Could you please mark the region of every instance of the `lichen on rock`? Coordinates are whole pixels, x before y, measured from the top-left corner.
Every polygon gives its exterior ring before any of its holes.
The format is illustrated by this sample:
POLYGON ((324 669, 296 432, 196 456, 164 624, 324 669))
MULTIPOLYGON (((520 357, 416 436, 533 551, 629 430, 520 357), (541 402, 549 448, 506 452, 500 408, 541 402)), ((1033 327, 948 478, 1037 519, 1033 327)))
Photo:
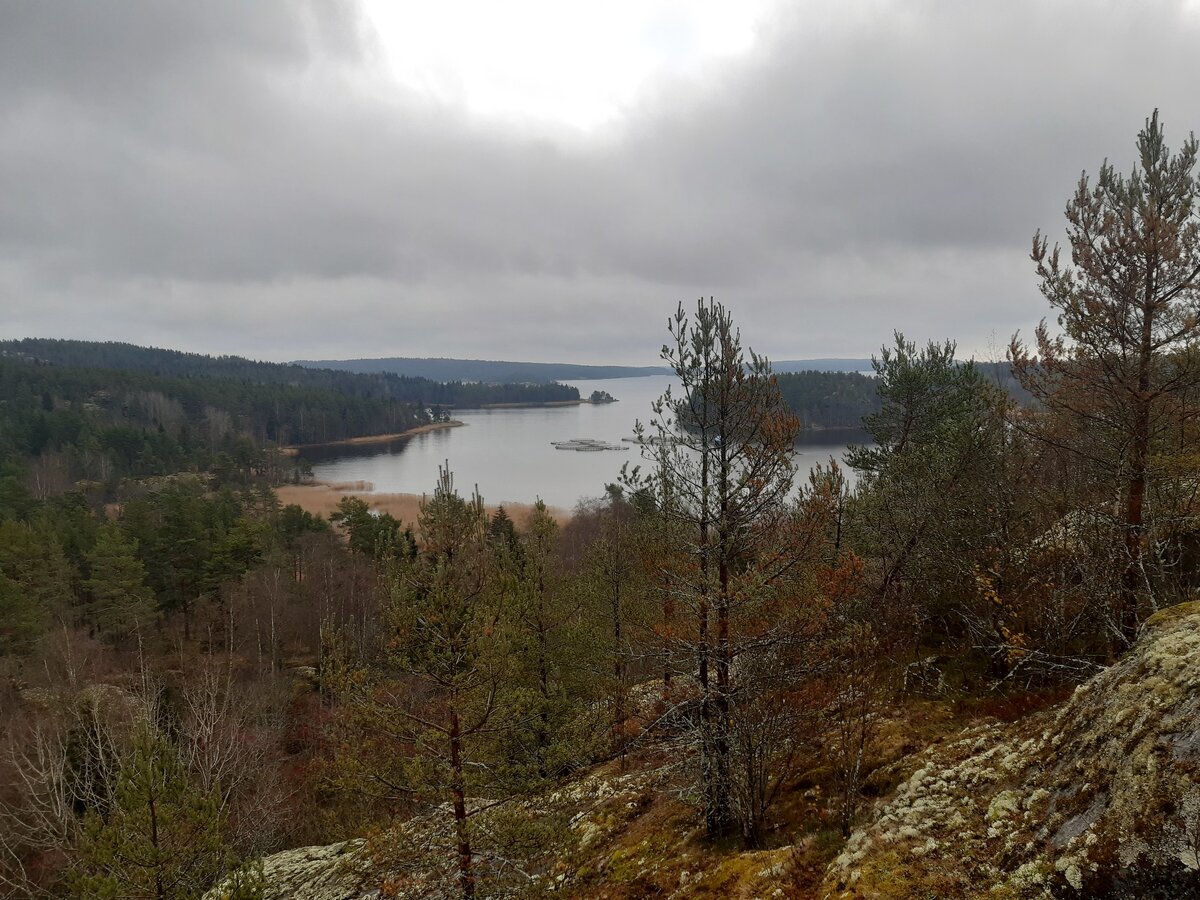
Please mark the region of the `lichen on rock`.
MULTIPOLYGON (((361 841, 346 841, 330 845, 295 848, 270 855, 263 859, 264 900, 366 900, 380 896, 376 888, 378 881, 370 876, 366 862, 361 853, 363 847, 361 841)), ((208 892, 204 900, 220 900, 224 895, 222 886, 208 892)))
POLYGON ((1147 621, 1141 637, 1125 658, 1080 687, 1061 708, 1012 725, 986 724, 970 728, 947 746, 929 750, 914 773, 851 839, 826 875, 827 896, 884 897, 923 893, 972 897, 1139 896, 1162 886, 1200 892, 1200 603, 1189 603, 1161 612, 1147 621))

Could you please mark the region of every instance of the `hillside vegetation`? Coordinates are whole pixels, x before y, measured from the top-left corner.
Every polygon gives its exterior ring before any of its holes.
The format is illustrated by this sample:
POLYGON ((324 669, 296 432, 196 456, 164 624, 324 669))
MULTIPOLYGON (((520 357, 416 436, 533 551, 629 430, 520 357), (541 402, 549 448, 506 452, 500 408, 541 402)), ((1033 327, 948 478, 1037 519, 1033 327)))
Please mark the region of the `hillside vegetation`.
MULTIPOLYGON (((527 800, 521 813, 567 823, 548 834, 542 864, 529 873, 528 893, 576 898, 668 896, 676 898, 779 897, 877 898, 950 897, 1192 897, 1200 893, 1200 786, 1194 774, 1200 755, 1200 607, 1191 603, 1149 620, 1146 631, 1124 662, 1083 684, 1069 701, 1010 724, 984 716, 956 733, 950 705, 942 706, 943 723, 929 732, 945 738, 926 751, 907 755, 880 748, 874 785, 900 784, 845 843, 822 880, 820 873, 842 840, 825 825, 802 780, 784 818, 787 838, 775 849, 714 852, 692 819, 687 804, 671 798, 683 773, 667 754, 663 736, 648 739, 641 753, 621 766, 604 765, 527 800)), ((430 896, 437 892, 435 869, 414 872, 390 894, 367 842, 353 841, 281 852, 264 860, 267 900, 332 900, 430 896)), ((929 739, 903 724, 903 717, 932 718, 928 703, 889 708, 883 727, 892 739, 929 739)), ((394 839, 418 845, 436 842, 434 819, 410 821, 394 839)))

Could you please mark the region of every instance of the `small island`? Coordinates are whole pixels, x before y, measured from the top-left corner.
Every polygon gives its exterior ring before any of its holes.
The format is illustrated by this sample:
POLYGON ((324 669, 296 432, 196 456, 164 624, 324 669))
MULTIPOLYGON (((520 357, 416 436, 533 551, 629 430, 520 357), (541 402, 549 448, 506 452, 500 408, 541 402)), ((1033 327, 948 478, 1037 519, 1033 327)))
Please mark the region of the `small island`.
POLYGON ((568 406, 590 404, 601 404, 617 402, 617 399, 606 391, 596 390, 586 399, 581 398, 564 400, 493 403, 481 404, 479 408, 488 409, 535 408, 568 406))
POLYGON ((570 390, 575 393, 575 397, 571 399, 519 401, 509 402, 495 402, 479 404, 478 408, 487 409, 540 408, 547 407, 561 407, 577 405, 612 403, 618 400, 606 391, 596 390, 586 399, 579 395, 578 389, 572 387, 570 390))

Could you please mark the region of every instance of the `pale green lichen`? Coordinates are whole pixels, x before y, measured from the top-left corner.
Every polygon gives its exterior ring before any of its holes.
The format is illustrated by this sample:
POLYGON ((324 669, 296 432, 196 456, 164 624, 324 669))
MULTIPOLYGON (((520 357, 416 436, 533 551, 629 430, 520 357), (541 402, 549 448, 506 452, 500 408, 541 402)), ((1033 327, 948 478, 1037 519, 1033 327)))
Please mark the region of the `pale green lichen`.
POLYGON ((1008 726, 990 725, 971 728, 957 740, 928 752, 917 770, 851 841, 857 849, 838 858, 830 868, 827 889, 842 896, 872 896, 890 879, 929 893, 953 891, 964 896, 1040 896, 1075 891, 1085 896, 1090 880, 1113 876, 1112 865, 1133 873, 1200 870, 1200 789, 1195 780, 1200 761, 1200 602, 1163 611, 1147 622, 1143 637, 1124 660, 1079 687, 1058 711, 1008 726), (902 864, 883 847, 903 849, 902 864))
POLYGON ((989 822, 993 822, 1010 817, 1019 811, 1021 803, 1017 792, 1012 790, 1005 790, 996 795, 990 803, 985 817, 989 822))

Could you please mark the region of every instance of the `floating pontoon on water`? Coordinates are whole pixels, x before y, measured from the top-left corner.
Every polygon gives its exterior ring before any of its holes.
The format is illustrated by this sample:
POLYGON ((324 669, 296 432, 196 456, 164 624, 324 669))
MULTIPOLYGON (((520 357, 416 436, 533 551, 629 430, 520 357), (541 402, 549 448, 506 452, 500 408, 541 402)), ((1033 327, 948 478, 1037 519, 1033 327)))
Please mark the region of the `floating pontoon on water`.
POLYGON ((630 448, 591 438, 578 438, 565 441, 550 442, 558 450, 590 451, 601 451, 605 450, 626 451, 630 448))

